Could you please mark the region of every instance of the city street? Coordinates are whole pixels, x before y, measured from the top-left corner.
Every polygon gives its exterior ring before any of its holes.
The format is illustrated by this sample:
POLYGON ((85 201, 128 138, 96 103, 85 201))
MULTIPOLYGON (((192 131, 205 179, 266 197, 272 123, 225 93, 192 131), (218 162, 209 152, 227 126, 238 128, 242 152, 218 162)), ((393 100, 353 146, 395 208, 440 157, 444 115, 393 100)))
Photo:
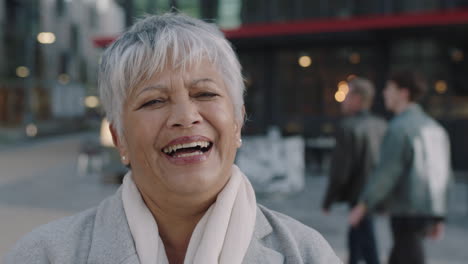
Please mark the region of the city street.
MULTIPOLYGON (((98 204, 101 200, 110 195, 118 188, 117 184, 104 183, 98 175, 79 176, 76 171, 76 164, 81 142, 91 135, 83 133, 40 140, 19 146, 0 149, 0 220, 0 256, 4 255, 7 250, 22 236, 38 225, 46 223, 54 219, 73 214, 90 207, 98 204)), ((257 195, 258 202, 270 208, 285 213, 316 229, 327 239, 339 256, 345 261, 346 257, 347 209, 343 206, 334 208, 329 216, 325 216, 319 208, 326 184, 326 177, 310 172, 306 179, 306 185, 304 191, 295 194, 285 195, 257 195)), ((428 241, 426 247, 429 258, 429 264, 457 264, 466 263, 468 256, 466 245, 468 234, 467 189, 465 185, 455 185, 451 193, 450 215, 446 231, 446 237, 441 241, 428 241)), ((381 259, 386 260, 390 248, 391 242, 386 216, 378 216, 376 226, 381 259)))

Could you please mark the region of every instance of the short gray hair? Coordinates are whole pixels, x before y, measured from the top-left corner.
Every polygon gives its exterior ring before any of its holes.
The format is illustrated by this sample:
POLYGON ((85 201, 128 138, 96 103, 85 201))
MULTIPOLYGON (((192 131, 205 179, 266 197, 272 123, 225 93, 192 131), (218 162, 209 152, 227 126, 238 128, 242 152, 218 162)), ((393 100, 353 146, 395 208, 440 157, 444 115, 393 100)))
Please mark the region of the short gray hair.
POLYGON ((213 24, 181 14, 169 13, 161 15, 151 15, 140 20, 118 38, 103 54, 99 70, 99 80, 98 84, 102 103, 107 119, 113 124, 118 134, 122 136, 122 109, 129 91, 142 81, 149 78, 155 73, 162 72, 167 65, 179 69, 184 70, 206 58, 217 68, 223 79, 233 102, 236 118, 241 122, 243 117, 242 108, 244 104, 243 97, 245 89, 241 71, 241 67, 237 57, 230 44, 219 29, 213 24))
POLYGON ((357 78, 352 79, 348 84, 351 89, 352 89, 351 92, 360 96, 362 100, 363 108, 369 109, 372 105, 375 94, 375 89, 373 83, 368 79, 360 77, 355 77, 357 78))

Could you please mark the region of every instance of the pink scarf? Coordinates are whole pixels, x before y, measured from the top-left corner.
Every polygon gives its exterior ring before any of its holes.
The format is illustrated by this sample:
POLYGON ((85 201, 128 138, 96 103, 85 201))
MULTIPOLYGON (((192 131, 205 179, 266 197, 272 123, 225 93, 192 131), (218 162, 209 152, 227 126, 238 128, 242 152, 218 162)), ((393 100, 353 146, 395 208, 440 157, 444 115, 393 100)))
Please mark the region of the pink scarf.
MULTIPOLYGON (((186 264, 227 264, 232 263, 238 264, 242 262, 251 240, 255 224, 256 212, 257 205, 254 191, 249 181, 236 165, 233 165, 231 178, 222 191, 218 195, 216 202, 212 204, 195 228, 189 243, 184 262, 186 264)), ((157 223, 144 202, 129 172, 124 178, 122 196, 124 209, 131 232, 136 246, 136 250, 141 264, 168 264, 164 246, 159 235, 157 223)))

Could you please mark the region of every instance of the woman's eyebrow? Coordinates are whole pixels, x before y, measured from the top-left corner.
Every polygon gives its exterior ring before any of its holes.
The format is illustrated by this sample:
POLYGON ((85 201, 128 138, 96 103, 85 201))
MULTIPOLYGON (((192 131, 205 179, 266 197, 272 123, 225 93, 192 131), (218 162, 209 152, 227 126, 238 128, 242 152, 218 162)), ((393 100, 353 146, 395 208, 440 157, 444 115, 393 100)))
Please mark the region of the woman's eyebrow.
POLYGON ((154 85, 148 86, 142 89, 137 93, 137 97, 138 96, 146 92, 154 90, 158 90, 162 92, 166 92, 168 89, 168 87, 164 85, 160 84, 158 85, 154 85))
POLYGON ((210 82, 215 84, 217 83, 213 80, 209 78, 199 78, 201 79, 192 80, 194 81, 190 82, 190 86, 195 86, 200 83, 206 82, 210 82))

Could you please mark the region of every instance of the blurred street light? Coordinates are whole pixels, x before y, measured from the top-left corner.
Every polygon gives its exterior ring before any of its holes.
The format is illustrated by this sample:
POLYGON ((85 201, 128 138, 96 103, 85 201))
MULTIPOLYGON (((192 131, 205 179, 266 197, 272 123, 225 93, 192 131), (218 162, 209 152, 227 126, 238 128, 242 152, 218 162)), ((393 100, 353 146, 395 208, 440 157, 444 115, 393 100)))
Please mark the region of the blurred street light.
POLYGON ((31 123, 26 126, 26 135, 30 137, 35 137, 37 134, 38 130, 36 125, 31 123))
POLYGON ((345 81, 340 81, 338 84, 338 91, 342 92, 346 95, 349 91, 349 87, 347 82, 345 81))
POLYGON ((447 91, 448 87, 446 82, 442 80, 437 80, 439 81, 436 81, 435 85, 435 89, 437 93, 442 94, 443 94, 447 91))
POLYGON ((335 100, 340 103, 344 101, 346 97, 346 94, 345 93, 341 91, 337 91, 335 94, 335 100))
POLYGON ((70 79, 69 75, 64 73, 62 74, 60 74, 58 78, 58 80, 61 84, 65 85, 65 84, 69 83, 70 79))
POLYGON ((38 34, 37 37, 38 42, 42 44, 51 44, 55 42, 56 38, 54 33, 50 32, 42 32, 38 34))
POLYGON ((312 59, 308 56, 304 55, 299 58, 298 62, 301 67, 309 67, 312 63, 312 59))
POLYGON ((96 108, 99 104, 99 99, 95 96, 87 96, 85 99, 85 106, 89 108, 96 108))
POLYGON ((25 78, 29 76, 30 75, 30 71, 27 67, 23 66, 20 66, 16 68, 16 74, 18 77, 25 78))

